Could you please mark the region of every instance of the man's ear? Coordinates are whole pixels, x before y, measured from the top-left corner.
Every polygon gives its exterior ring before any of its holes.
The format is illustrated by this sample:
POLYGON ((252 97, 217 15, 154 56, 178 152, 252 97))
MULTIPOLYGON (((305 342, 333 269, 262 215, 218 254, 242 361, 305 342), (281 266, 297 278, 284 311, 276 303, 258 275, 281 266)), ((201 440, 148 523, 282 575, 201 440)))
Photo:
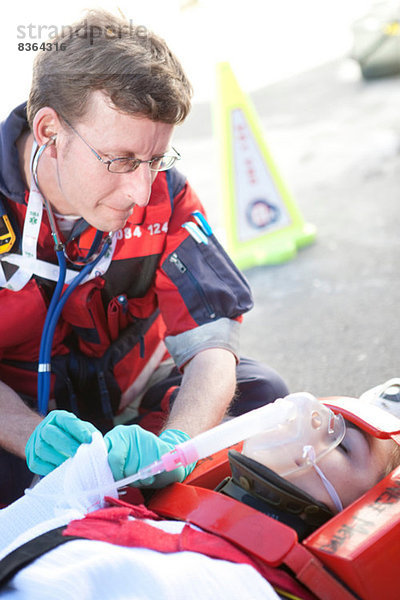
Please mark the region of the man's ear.
POLYGON ((51 150, 51 156, 56 157, 56 143, 57 135, 62 127, 59 117, 55 110, 50 107, 42 107, 36 114, 33 121, 33 126, 32 128, 34 137, 39 146, 47 143, 51 140, 53 140, 53 144, 51 150))

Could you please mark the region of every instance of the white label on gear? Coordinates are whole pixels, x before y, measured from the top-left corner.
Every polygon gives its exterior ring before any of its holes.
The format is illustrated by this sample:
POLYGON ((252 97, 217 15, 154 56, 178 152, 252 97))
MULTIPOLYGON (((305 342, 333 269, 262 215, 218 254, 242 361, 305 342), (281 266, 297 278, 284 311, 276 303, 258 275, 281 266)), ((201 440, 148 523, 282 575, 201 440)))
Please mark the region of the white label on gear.
POLYGON ((274 231, 288 226, 291 222, 288 212, 269 171, 268 165, 241 109, 233 109, 232 114, 232 132, 234 163, 234 177, 236 206, 237 236, 240 242, 248 241, 270 231, 274 231))

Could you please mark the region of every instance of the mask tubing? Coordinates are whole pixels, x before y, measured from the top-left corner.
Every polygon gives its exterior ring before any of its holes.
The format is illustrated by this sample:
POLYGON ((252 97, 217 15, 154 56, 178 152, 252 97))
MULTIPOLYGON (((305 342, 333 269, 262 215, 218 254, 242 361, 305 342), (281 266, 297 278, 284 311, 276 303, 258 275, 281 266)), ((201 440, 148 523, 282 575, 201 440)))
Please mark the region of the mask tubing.
POLYGON ((316 464, 315 451, 313 447, 308 445, 304 447, 304 457, 306 457, 312 465, 316 472, 320 478, 326 490, 334 504, 337 511, 340 512, 343 510, 343 505, 338 494, 336 490, 332 484, 327 478, 324 474, 320 467, 316 464))

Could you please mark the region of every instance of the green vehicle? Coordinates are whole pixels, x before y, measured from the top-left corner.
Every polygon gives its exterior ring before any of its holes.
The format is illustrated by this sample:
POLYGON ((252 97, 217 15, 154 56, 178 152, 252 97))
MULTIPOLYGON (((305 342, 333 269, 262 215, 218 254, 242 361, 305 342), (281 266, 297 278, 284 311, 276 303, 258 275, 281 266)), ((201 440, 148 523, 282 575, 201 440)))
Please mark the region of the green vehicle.
POLYGON ((388 1, 375 3, 370 12, 356 21, 353 25, 353 33, 354 39, 352 53, 352 57, 359 63, 363 77, 369 79, 396 75, 400 74, 400 2, 392 2, 388 1))

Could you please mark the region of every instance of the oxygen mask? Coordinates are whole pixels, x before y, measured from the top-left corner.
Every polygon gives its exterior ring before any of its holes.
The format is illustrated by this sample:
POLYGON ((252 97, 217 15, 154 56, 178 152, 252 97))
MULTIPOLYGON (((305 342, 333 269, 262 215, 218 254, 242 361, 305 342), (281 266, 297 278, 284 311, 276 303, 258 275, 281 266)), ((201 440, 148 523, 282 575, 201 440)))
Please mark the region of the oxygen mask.
POLYGON ((288 415, 278 425, 264 433, 253 436, 244 442, 242 454, 266 466, 282 477, 286 477, 311 467, 342 442, 346 429, 344 420, 341 414, 336 415, 327 407, 310 394, 306 393, 290 394, 288 399, 292 400, 295 410, 288 415))

